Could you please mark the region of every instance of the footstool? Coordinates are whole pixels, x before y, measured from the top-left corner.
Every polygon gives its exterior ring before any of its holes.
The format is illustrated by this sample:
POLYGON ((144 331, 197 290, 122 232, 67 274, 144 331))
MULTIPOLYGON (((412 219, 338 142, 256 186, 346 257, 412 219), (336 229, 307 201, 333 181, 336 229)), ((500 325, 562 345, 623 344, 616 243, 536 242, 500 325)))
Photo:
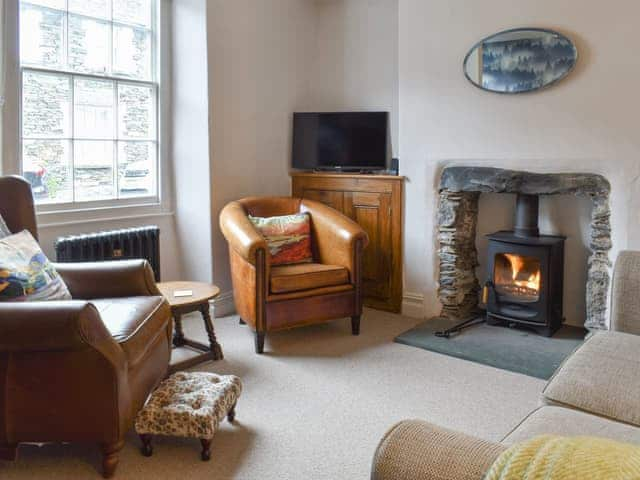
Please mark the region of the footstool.
POLYGON ((230 422, 234 421, 236 404, 242 390, 240 379, 232 375, 219 375, 203 372, 177 372, 162 382, 152 394, 146 405, 136 417, 135 428, 141 439, 143 456, 151 456, 153 451, 151 443, 153 435, 163 435, 196 438, 201 441, 202 448, 201 457, 203 461, 209 460, 211 440, 221 421, 226 416, 230 422))

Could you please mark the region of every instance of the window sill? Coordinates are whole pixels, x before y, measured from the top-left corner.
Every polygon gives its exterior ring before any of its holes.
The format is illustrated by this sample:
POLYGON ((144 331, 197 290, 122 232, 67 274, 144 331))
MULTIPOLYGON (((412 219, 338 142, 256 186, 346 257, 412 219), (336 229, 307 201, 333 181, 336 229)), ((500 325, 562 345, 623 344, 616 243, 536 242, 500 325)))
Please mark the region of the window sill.
POLYGON ((99 207, 95 207, 80 209, 37 212, 37 221, 39 229, 43 229, 71 225, 112 222, 115 221, 159 217, 169 217, 174 215, 173 211, 165 207, 161 204, 149 204, 145 205, 134 205, 99 207))

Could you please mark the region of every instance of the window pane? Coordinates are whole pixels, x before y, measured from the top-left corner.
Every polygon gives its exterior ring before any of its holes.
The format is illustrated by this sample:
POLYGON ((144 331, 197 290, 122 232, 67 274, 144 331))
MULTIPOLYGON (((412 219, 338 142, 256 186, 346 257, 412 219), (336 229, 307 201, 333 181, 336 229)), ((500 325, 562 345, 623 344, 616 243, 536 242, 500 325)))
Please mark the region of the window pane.
POLYGON ((108 23, 84 17, 73 15, 69 15, 68 41, 69 43, 68 56, 69 68, 77 72, 99 74, 103 75, 107 73, 109 60, 110 41, 109 43, 110 28, 108 23))
POLYGON ((20 59, 22 64, 28 64, 51 68, 60 68, 64 63, 63 23, 64 13, 57 11, 32 6, 21 2, 20 15, 20 59))
POLYGON ((85 201, 110 199, 114 197, 114 170, 113 141, 74 141, 74 177, 75 201, 85 201))
POLYGON ((78 138, 101 139, 114 139, 114 82, 110 81, 84 78, 76 78, 74 82, 74 137, 78 138))
POLYGON ((118 165, 120 197, 150 196, 156 194, 156 180, 157 176, 156 167, 156 145, 152 142, 118 142, 118 165))
POLYGON ((103 19, 110 20, 111 11, 110 13, 111 6, 109 0, 68 0, 68 9, 70 13, 76 13, 88 16, 101 18, 103 19))
POLYGON ((113 0, 113 20, 124 23, 134 24, 147 27, 151 27, 151 0, 113 0))
POLYGON ((72 201, 72 189, 69 140, 23 140, 23 176, 31 183, 34 196, 37 203, 63 203, 72 201))
POLYGON ((23 76, 23 98, 22 125, 23 137, 30 138, 53 138, 70 137, 70 121, 71 95, 70 80, 68 76, 24 71, 23 76))
POLYGON ((65 0, 27 0, 29 3, 34 4, 40 5, 46 7, 62 10, 66 9, 65 8, 65 0))
POLYGON ((114 46, 113 71, 115 75, 120 75, 142 80, 149 80, 151 73, 151 50, 150 35, 148 31, 124 26, 114 26, 114 46))
POLYGON ((155 109, 154 90, 152 87, 124 84, 120 83, 118 86, 118 125, 119 139, 155 139, 155 109))

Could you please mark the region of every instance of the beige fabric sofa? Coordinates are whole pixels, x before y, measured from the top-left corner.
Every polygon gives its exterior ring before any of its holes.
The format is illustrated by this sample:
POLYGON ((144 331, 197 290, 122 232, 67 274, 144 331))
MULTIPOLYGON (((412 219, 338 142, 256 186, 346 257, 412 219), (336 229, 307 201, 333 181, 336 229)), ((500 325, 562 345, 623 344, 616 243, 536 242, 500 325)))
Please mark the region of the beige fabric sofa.
POLYGON ((640 335, 640 253, 627 251, 620 254, 616 262, 612 290, 611 331, 597 333, 591 336, 561 365, 542 392, 539 407, 528 415, 499 444, 453 431, 420 420, 406 420, 392 427, 381 440, 374 456, 371 480, 481 480, 497 456, 510 445, 541 434, 586 435, 605 437, 640 445, 640 335))

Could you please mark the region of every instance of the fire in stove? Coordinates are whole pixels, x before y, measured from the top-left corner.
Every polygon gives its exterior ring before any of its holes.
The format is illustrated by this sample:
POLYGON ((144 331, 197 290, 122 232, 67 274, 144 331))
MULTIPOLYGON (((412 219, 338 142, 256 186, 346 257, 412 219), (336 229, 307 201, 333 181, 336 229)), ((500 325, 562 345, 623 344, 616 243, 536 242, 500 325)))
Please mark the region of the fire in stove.
POLYGON ((538 258, 519 255, 511 253, 501 253, 496 255, 495 261, 494 278, 494 282, 497 292, 502 295, 509 297, 520 302, 536 302, 539 298, 541 275, 540 262, 538 258))

